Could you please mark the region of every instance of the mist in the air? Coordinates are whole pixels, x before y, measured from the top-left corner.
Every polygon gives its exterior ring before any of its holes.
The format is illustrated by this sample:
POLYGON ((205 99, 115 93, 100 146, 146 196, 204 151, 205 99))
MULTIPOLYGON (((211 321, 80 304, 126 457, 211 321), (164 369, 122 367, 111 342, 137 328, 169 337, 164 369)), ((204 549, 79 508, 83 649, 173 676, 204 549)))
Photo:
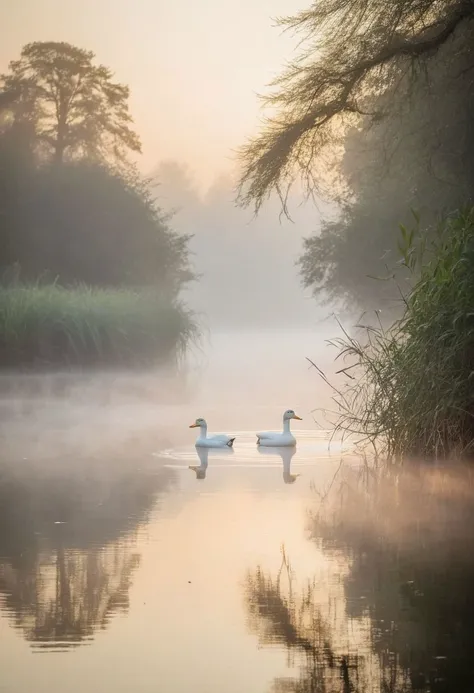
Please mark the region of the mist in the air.
POLYGON ((332 308, 319 305, 308 290, 303 288, 297 262, 302 252, 302 238, 318 232, 322 214, 328 210, 328 205, 307 203, 302 193, 294 190, 288 201, 288 218, 278 197, 274 194, 256 216, 250 208, 243 209, 236 204, 235 182, 228 176, 217 177, 210 188, 202 190, 197 178, 186 164, 166 160, 153 171, 154 192, 163 210, 173 215, 170 223, 180 232, 192 235, 190 245, 193 255, 193 262, 200 279, 190 286, 186 297, 193 309, 199 312, 210 327, 219 330, 286 330, 310 328, 330 314, 332 308))

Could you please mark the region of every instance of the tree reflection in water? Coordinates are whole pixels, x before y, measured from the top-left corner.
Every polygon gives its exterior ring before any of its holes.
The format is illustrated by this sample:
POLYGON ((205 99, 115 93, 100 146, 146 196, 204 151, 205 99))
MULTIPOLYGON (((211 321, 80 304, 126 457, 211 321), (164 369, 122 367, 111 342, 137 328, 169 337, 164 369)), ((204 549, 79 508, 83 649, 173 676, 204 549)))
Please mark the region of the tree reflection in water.
POLYGON ((111 614, 128 611, 128 593, 133 572, 139 562, 139 556, 135 549, 137 530, 145 523, 160 494, 166 491, 174 481, 172 470, 161 468, 149 474, 141 474, 126 465, 102 466, 90 461, 76 461, 73 468, 53 471, 31 465, 0 470, 0 594, 0 606, 13 622, 36 647, 63 648, 81 644, 91 639, 96 629, 106 628, 111 614))
POLYGON ((344 617, 329 617, 323 606, 316 582, 309 583, 304 591, 294 593, 295 579, 284 553, 282 567, 276 577, 265 573, 259 568, 246 576, 245 592, 250 629, 264 646, 278 645, 286 648, 289 656, 288 666, 299 665, 299 677, 275 680, 273 687, 274 693, 407 693, 412 690, 427 693, 473 693, 474 684, 474 470, 460 467, 442 468, 417 465, 408 471, 361 474, 353 469, 342 467, 339 479, 314 513, 310 513, 309 538, 316 542, 333 566, 344 565, 342 580, 343 592, 335 596, 344 609, 344 617), (359 642, 344 650, 341 620, 359 632, 359 642))
POLYGON ((307 588, 296 594, 294 590, 294 576, 284 549, 282 547, 282 565, 276 577, 267 574, 259 568, 247 574, 244 590, 247 608, 249 629, 258 636, 260 644, 267 646, 277 645, 287 648, 289 667, 299 665, 300 673, 299 678, 279 678, 274 681, 272 689, 275 693, 349 693, 358 689, 359 669, 358 657, 346 652, 341 653, 335 643, 335 636, 332 626, 323 616, 314 594, 314 583, 309 582, 307 588))
POLYGON ((434 693, 469 693, 474 690, 474 497, 473 470, 461 467, 434 467, 419 466, 394 474, 370 474, 363 480, 352 470, 346 469, 340 485, 311 521, 312 536, 330 557, 339 554, 347 558, 350 568, 344 584, 348 617, 355 619, 368 618, 370 625, 369 640, 378 660, 380 683, 375 690, 384 692, 423 691, 434 693))

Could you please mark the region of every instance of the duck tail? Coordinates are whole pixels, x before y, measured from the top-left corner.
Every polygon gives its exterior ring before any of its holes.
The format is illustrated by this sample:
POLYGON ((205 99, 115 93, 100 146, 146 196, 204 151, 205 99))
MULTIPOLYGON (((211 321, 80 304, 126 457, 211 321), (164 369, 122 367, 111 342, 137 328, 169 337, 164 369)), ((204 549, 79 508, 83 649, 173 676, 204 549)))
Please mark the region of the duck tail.
POLYGON ((227 444, 227 446, 232 447, 233 447, 233 444, 235 440, 235 437, 230 439, 229 440, 227 444))

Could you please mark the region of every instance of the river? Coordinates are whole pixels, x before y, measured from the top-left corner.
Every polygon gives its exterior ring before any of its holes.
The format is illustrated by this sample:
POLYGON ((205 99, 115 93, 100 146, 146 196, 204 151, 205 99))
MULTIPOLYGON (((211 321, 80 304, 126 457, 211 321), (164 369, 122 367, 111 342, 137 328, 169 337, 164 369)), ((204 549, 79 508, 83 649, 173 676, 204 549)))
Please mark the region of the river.
POLYGON ((327 692, 393 693, 413 690, 460 693, 474 690, 472 579, 474 575, 471 470, 411 465, 396 473, 375 474, 341 441, 333 440, 313 410, 330 406, 330 393, 305 359, 306 355, 330 371, 333 353, 325 347, 323 331, 217 334, 191 361, 187 382, 159 373, 136 375, 110 374, 72 379, 66 375, 2 379, 2 456, 0 468, 0 692, 5 693, 153 692, 244 693, 327 692), (279 427, 283 410, 292 407, 303 419, 292 426, 298 441, 296 451, 257 450, 253 431, 279 427), (236 434, 235 449, 197 455, 190 423, 202 415, 212 429, 236 434))

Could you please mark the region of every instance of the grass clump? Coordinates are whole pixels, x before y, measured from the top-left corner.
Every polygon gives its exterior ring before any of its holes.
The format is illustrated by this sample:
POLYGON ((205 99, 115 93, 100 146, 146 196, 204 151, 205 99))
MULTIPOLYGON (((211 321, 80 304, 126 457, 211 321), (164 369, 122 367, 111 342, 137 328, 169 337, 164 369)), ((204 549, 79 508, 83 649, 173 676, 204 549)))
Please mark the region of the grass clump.
POLYGON ((83 286, 65 288, 56 284, 42 285, 15 285, 0 287, 0 363, 3 368, 30 367, 103 367, 107 366, 137 367, 154 365, 172 358, 179 358, 198 335, 198 329, 191 313, 180 304, 152 290, 136 291, 129 289, 102 289, 83 286))
POLYGON ((363 343, 344 331, 343 338, 332 341, 348 364, 338 372, 346 375, 348 379, 344 386, 335 388, 336 413, 335 428, 349 434, 357 434, 380 448, 380 443, 389 457, 400 459, 408 456, 442 458, 451 455, 472 456, 474 452, 474 207, 448 217, 441 225, 436 240, 429 245, 414 230, 409 233, 402 227, 403 240, 400 247, 404 263, 418 277, 405 300, 404 315, 387 331, 382 326, 365 328, 366 338, 363 343))

